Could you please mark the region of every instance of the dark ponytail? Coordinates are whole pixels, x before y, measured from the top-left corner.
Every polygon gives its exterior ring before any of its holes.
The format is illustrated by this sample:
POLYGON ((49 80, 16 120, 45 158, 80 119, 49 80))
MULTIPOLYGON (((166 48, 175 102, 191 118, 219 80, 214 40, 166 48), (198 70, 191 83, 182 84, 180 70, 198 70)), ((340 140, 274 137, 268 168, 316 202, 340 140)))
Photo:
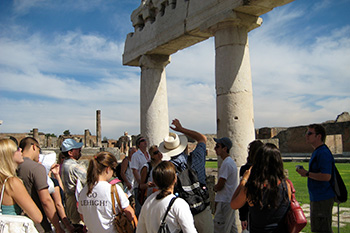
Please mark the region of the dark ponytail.
POLYGON ((176 171, 175 167, 171 162, 167 161, 162 161, 155 167, 152 174, 154 183, 157 185, 160 191, 156 198, 158 200, 163 198, 172 193, 169 189, 174 182, 176 178, 176 171))
POLYGON ((94 186, 98 181, 99 175, 108 167, 110 167, 114 169, 117 165, 118 164, 116 159, 114 155, 109 152, 100 152, 93 156, 93 157, 89 162, 89 164, 87 172, 87 180, 88 190, 87 194, 89 195, 91 192, 94 186))

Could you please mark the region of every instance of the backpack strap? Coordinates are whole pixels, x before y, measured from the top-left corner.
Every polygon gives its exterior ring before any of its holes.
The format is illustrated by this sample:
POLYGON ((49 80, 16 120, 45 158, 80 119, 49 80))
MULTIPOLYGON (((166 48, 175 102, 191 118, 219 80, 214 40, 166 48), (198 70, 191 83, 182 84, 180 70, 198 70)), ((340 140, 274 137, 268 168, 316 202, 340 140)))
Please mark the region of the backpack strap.
POLYGON ((161 225, 164 225, 165 224, 165 220, 168 214, 168 213, 170 210, 173 204, 178 197, 176 196, 174 197, 173 197, 169 203, 169 204, 166 211, 161 223, 161 225))

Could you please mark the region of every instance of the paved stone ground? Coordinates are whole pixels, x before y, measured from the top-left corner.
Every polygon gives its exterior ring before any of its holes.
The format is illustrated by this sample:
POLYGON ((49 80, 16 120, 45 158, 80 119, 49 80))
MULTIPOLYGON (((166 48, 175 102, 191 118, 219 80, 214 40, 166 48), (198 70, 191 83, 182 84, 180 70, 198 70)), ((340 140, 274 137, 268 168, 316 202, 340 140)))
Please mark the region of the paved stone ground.
MULTIPOLYGON (((346 224, 350 224, 350 208, 340 206, 339 211, 340 212, 339 219, 339 227, 341 228, 345 226, 346 224)), ((333 216, 332 223, 333 227, 338 227, 338 207, 334 206, 336 207, 333 207, 333 216)), ((309 223, 310 221, 310 205, 308 204, 304 204, 301 206, 308 221, 309 223)))

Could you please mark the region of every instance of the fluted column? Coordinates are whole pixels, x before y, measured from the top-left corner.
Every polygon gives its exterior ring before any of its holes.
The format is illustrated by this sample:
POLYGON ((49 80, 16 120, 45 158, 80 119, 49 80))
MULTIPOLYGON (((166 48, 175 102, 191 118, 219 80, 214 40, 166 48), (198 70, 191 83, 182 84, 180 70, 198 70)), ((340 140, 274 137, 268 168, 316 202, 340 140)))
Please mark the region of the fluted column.
POLYGON ((212 30, 214 30, 216 55, 215 62, 216 93, 217 97, 217 136, 222 137, 227 136, 232 140, 233 144, 230 154, 234 159, 239 167, 245 164, 247 155, 247 146, 251 141, 255 139, 254 125, 253 102, 251 72, 248 41, 248 27, 241 24, 241 21, 229 21, 217 24, 212 30))
POLYGON ((158 145, 162 142, 164 137, 168 135, 169 131, 168 104, 165 69, 166 65, 170 63, 170 56, 166 55, 142 55, 139 62, 141 69, 141 79, 140 104, 141 134, 148 139, 149 145, 158 145))

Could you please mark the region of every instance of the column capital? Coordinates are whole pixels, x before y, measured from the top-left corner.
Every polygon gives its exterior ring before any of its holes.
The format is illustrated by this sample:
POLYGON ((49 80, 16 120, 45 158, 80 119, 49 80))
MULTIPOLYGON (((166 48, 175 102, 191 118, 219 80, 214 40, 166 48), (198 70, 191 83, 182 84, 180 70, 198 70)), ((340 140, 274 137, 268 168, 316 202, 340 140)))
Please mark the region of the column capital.
POLYGON ((246 14, 239 12, 234 12, 234 11, 227 14, 225 15, 225 19, 218 22, 212 22, 210 26, 208 24, 207 26, 209 31, 214 34, 218 31, 224 29, 228 27, 240 27, 245 28, 247 32, 248 32, 260 26, 261 26, 263 20, 260 17, 246 14))
POLYGON ((160 69, 164 69, 164 67, 170 63, 170 59, 171 60, 169 55, 151 54, 147 55, 142 55, 139 61, 139 65, 141 68, 146 67, 144 68, 160 69))

